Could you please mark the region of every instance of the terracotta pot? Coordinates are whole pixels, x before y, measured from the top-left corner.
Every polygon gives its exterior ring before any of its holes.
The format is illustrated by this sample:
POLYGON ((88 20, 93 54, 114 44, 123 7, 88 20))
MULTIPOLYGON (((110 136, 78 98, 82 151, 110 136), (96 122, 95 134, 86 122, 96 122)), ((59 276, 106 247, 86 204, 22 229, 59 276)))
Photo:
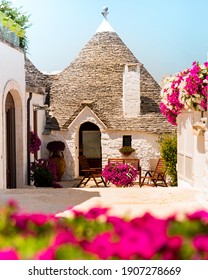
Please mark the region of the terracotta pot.
POLYGON ((49 156, 49 160, 51 160, 55 162, 56 164, 56 168, 57 182, 60 182, 64 174, 66 168, 66 164, 63 153, 62 152, 60 153, 55 153, 57 154, 54 153, 49 156))

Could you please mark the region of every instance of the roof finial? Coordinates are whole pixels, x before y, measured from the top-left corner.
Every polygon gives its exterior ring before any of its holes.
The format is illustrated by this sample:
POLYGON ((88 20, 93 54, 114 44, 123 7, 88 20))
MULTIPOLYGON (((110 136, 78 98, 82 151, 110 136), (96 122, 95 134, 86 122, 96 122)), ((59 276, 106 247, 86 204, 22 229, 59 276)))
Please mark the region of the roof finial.
POLYGON ((101 13, 102 13, 102 14, 107 21, 107 17, 109 13, 108 11, 108 7, 104 6, 101 13))

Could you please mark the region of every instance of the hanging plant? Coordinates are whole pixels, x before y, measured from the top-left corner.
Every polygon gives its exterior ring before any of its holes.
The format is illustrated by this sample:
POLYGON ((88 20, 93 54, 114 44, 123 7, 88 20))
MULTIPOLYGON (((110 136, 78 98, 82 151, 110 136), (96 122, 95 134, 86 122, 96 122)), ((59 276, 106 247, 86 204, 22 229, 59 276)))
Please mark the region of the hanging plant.
POLYGON ((130 155, 131 153, 135 152, 135 149, 130 146, 123 146, 123 147, 119 149, 120 153, 126 156, 130 155))
POLYGON ((30 153, 34 154, 40 150, 41 142, 41 141, 37 134, 33 132, 30 132, 30 153))

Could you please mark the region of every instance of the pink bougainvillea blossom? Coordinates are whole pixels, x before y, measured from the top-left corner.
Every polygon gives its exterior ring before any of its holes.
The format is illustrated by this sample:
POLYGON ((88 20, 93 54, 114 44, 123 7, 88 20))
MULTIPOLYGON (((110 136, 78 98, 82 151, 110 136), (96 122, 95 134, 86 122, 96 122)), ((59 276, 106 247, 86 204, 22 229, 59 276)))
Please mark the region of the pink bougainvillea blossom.
POLYGON ((33 155, 34 154, 38 151, 40 150, 41 142, 41 141, 37 134, 33 132, 30 132, 30 151, 33 155))
POLYGON ((73 215, 69 217, 57 217, 54 215, 38 213, 21 213, 15 201, 9 202, 6 207, 0 209, 0 260, 33 260, 57 260, 66 259, 123 260, 183 260, 187 259, 192 260, 208 260, 208 234, 207 230, 208 220, 208 212, 202 210, 188 214, 182 219, 177 219, 177 215, 162 219, 147 213, 137 217, 131 218, 124 214, 124 217, 110 216, 107 208, 97 207, 82 212, 71 209, 73 215))
POLYGON ((175 125, 177 124, 176 119, 183 109, 190 110, 204 111, 207 110, 208 88, 208 63, 206 62, 200 65, 198 62, 193 62, 192 67, 165 79, 164 79, 161 92, 161 99, 160 108, 161 112, 167 119, 171 124, 175 125))
POLYGON ((200 234, 202 235, 198 235, 194 237, 193 242, 194 247, 198 250, 204 252, 208 252, 208 234, 204 235, 206 234, 200 234))
POLYGON ((0 260, 16 260, 20 259, 18 253, 13 249, 2 249, 4 250, 0 250, 0 260))
POLYGON ((119 163, 110 163, 104 167, 102 174, 103 176, 107 181, 112 183, 117 186, 121 186, 128 187, 133 185, 138 175, 138 171, 135 167, 130 164, 125 164, 121 163, 117 162, 119 163))

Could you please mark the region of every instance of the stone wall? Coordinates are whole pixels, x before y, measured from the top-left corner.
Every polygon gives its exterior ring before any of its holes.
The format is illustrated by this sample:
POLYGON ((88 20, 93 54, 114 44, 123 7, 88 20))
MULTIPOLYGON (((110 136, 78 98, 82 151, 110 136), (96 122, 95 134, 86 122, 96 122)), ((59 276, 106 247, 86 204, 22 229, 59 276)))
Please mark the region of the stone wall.
POLYGON ((94 35, 92 38, 80 52, 76 59, 61 73, 52 77, 51 90, 50 96, 51 100, 50 112, 51 117, 55 118, 60 129, 67 129, 71 122, 76 118, 79 113, 86 105, 90 107, 99 118, 109 129, 118 130, 136 130, 146 132, 160 133, 173 131, 172 127, 160 113, 159 107, 160 99, 160 87, 151 75, 139 61, 135 57, 115 32, 102 32, 94 35), (125 79, 125 84, 133 85, 130 90, 140 90, 140 96, 141 102, 134 102, 134 106, 132 110, 134 113, 126 117, 123 107, 123 77, 124 69, 127 64, 136 64, 140 66, 140 78, 137 85, 125 79))
MULTIPOLYGON (((79 176, 79 164, 78 160, 79 150, 79 129, 82 123, 87 122, 91 122, 95 124, 100 128, 101 134, 102 160, 103 167, 107 164, 108 158, 121 158, 122 156, 118 149, 122 147, 123 135, 127 135, 126 131, 113 131, 107 130, 102 122, 94 115, 92 111, 88 108, 81 112, 78 117, 70 126, 68 130, 64 131, 54 131, 49 135, 43 135, 43 142, 42 146, 43 150, 43 156, 47 157, 48 153, 45 148, 48 142, 55 140, 60 140, 64 142, 66 146, 64 153, 65 158, 67 166, 65 174, 62 180, 71 180, 79 176)), ((158 137, 157 134, 149 133, 145 133, 134 131, 128 131, 128 135, 132 135, 132 146, 136 151, 129 157, 138 158, 141 160, 141 166, 145 169, 149 167, 149 162, 151 158, 159 158, 159 147, 157 141, 158 137)))
MULTIPOLYGON (((160 156, 158 143, 156 141, 158 138, 158 136, 154 134, 142 133, 138 133, 135 131, 128 131, 129 134, 127 134, 132 136, 132 146, 135 150, 135 152, 130 155, 129 158, 136 158, 140 159, 140 163, 143 169, 148 169, 150 166, 150 159, 153 158, 157 158, 160 156)), ((122 147, 123 135, 126 135, 126 131, 115 132, 103 131, 101 137, 103 166, 107 164, 108 158, 123 158, 124 156, 119 152, 119 148, 121 148, 122 147)))

